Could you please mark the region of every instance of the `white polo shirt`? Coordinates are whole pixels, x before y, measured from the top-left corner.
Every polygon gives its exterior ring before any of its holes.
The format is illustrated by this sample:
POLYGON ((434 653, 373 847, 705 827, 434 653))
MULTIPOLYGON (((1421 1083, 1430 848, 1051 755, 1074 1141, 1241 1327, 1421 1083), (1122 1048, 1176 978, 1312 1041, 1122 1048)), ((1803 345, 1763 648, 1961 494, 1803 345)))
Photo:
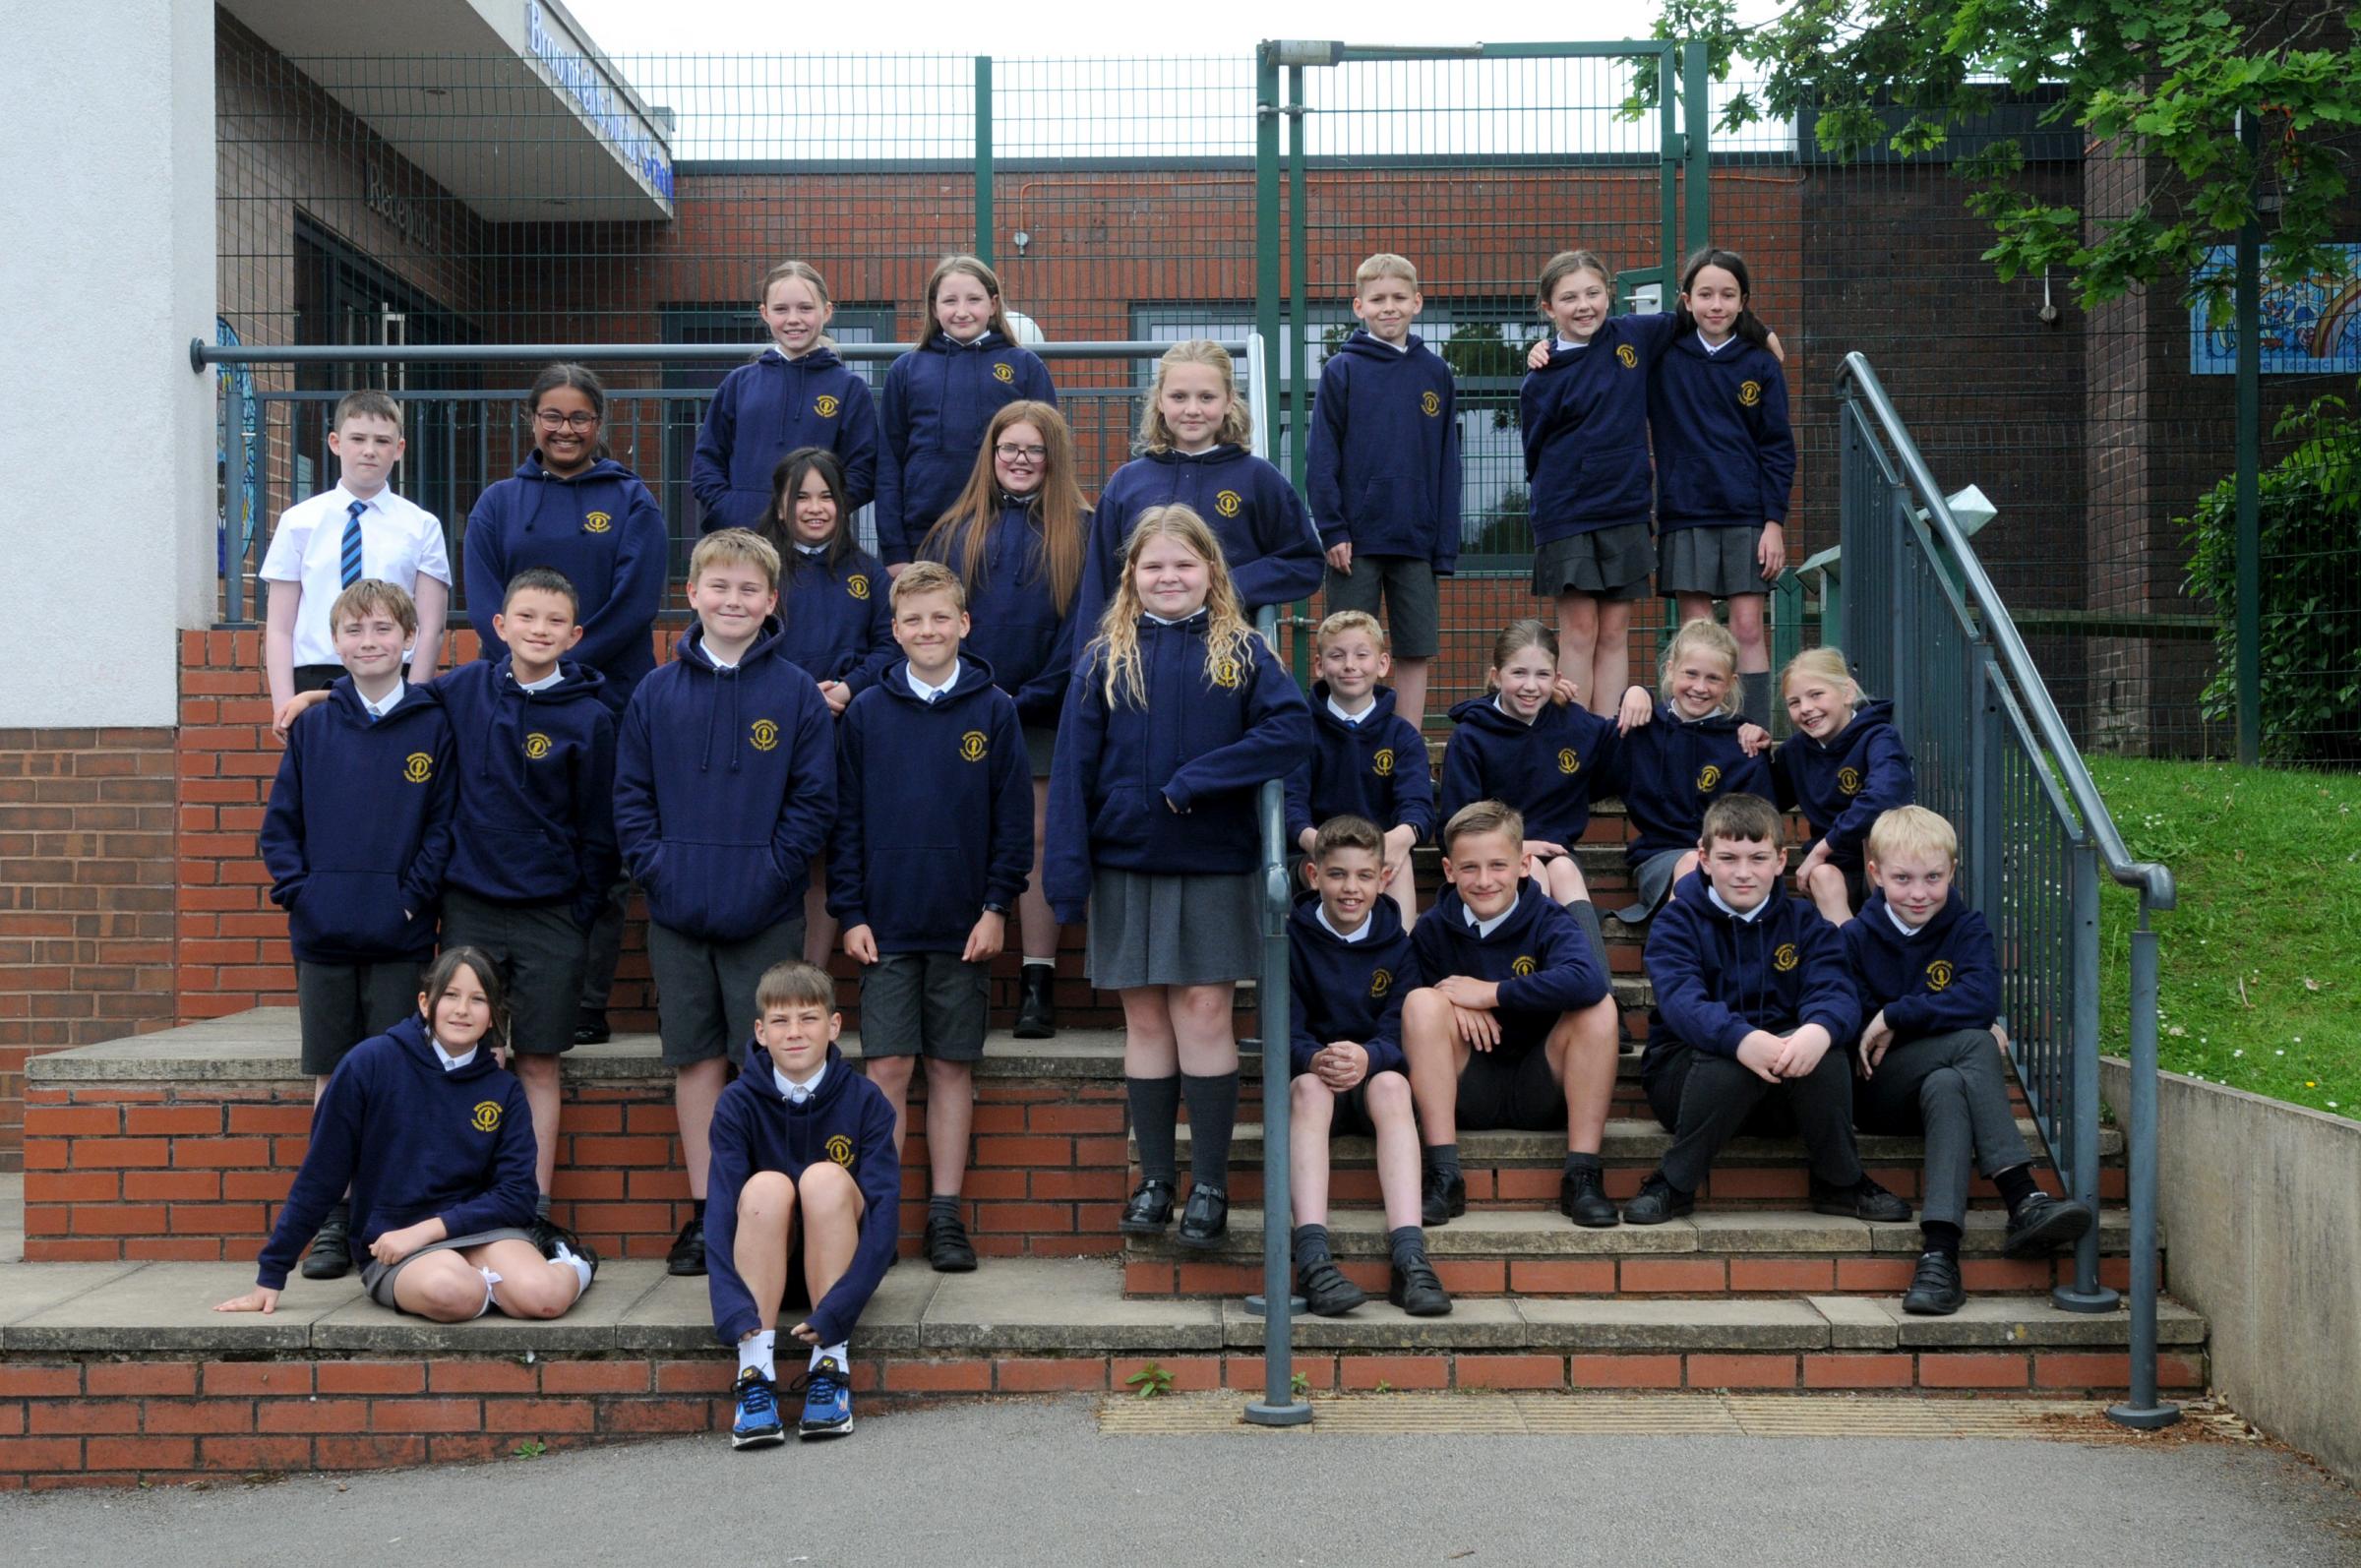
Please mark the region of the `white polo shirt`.
MULTIPOLYGON (((293 662, 297 665, 337 664, 329 613, 341 590, 342 532, 353 496, 339 485, 288 508, 280 515, 259 574, 266 581, 295 581, 301 586, 301 603, 293 634, 293 662)), ((365 503, 362 514, 362 576, 386 580, 411 593, 421 573, 449 585, 453 582, 442 527, 436 517, 387 488, 365 503)))

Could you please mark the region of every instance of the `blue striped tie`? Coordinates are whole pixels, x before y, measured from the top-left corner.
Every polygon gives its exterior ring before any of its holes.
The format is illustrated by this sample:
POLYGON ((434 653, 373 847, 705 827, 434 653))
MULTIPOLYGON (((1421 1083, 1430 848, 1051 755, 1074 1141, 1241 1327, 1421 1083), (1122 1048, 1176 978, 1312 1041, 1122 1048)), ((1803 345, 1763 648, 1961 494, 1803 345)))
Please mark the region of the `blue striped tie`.
POLYGON ((363 561, 360 517, 366 507, 366 502, 355 500, 348 505, 348 514, 341 538, 340 577, 342 586, 349 587, 361 578, 363 561))

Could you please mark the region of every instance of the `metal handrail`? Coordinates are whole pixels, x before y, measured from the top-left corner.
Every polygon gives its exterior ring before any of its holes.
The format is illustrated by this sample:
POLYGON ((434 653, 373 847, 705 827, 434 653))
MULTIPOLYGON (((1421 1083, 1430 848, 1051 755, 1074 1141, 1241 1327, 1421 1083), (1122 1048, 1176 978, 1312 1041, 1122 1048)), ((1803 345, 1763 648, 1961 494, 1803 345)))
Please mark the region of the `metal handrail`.
MULTIPOLYGON (((409 364, 514 363, 537 361, 611 362, 729 362, 746 360, 762 351, 763 342, 716 343, 622 343, 346 345, 325 344, 267 346, 216 345, 195 337, 190 344, 191 367, 199 371, 215 364, 259 364, 289 365, 365 363, 409 364)), ((1029 343, 1021 345, 1043 359, 1138 358, 1143 344, 1135 339, 1029 343)), ((830 350, 844 360, 892 360, 921 346, 911 342, 837 342, 830 350)), ((1234 356, 1248 357, 1248 339, 1216 340, 1234 356)))

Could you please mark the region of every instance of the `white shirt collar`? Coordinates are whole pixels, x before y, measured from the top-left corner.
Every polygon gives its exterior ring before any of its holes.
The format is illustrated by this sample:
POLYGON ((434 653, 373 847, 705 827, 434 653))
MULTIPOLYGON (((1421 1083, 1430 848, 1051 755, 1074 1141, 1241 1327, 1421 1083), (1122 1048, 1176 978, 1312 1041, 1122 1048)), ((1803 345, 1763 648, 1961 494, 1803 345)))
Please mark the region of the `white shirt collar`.
POLYGON ((339 483, 331 490, 336 513, 340 516, 349 513, 352 503, 359 502, 366 511, 384 511, 383 504, 390 493, 390 488, 381 488, 378 494, 365 498, 356 495, 339 483))
MULTIPOLYGON (((388 694, 381 702, 373 703, 365 697, 359 698, 373 721, 380 719, 401 703, 406 694, 406 684, 398 675, 394 684, 388 694)), ((356 686, 356 696, 359 695, 356 686)))
POLYGON ((1339 704, 1334 697, 1330 696, 1326 700, 1329 711, 1339 719, 1351 724, 1358 725, 1374 713, 1376 705, 1373 699, 1359 712, 1351 712, 1339 704))
POLYGON ((1478 918, 1472 909, 1463 902, 1462 907, 1463 918, 1469 927, 1473 928, 1480 937, 1487 937, 1516 912, 1517 905, 1515 901, 1499 915, 1486 919, 1478 918))
POLYGON ((1193 619, 1198 612, 1192 612, 1190 615, 1177 618, 1168 618, 1143 610, 1142 615, 1148 620, 1162 626, 1176 626, 1182 625, 1193 619))
POLYGON ((802 1104, 815 1095, 827 1070, 825 1058, 809 1079, 799 1084, 790 1078, 773 1063, 772 1068, 774 1080, 782 1096, 791 1103, 802 1104))
POLYGON ((823 554, 827 548, 827 543, 812 544, 805 544, 798 541, 793 547, 798 554, 807 557, 817 557, 823 554))
POLYGON ((1700 329, 1697 339, 1707 355, 1713 356, 1740 340, 1734 332, 1720 344, 1709 342, 1700 329))
POLYGON ((481 1046, 473 1046, 463 1055, 454 1056, 444 1050, 439 1041, 430 1033, 429 1040, 446 1072, 454 1071, 469 1064, 475 1057, 481 1046))
POLYGON ((515 681, 513 664, 510 673, 510 679, 523 691, 538 692, 554 687, 564 679, 562 665, 548 676, 536 681, 528 683, 515 681))
POLYGON ((1912 927, 1904 920, 1891 904, 1884 905, 1886 915, 1898 932, 1906 938, 1913 937, 1923 931, 1925 927, 1912 927))
POLYGON ((905 665, 906 680, 913 694, 923 701, 931 703, 949 692, 956 686, 959 676, 959 668, 954 664, 949 677, 939 685, 930 685, 917 676, 914 667, 905 665))
POLYGON ((1320 926, 1336 938, 1349 944, 1358 943, 1367 938, 1373 929, 1373 917, 1365 915, 1360 927, 1352 933, 1341 932, 1328 918, 1324 903, 1314 908, 1315 918, 1320 926))
POLYGON ((1573 340, 1561 336, 1554 339, 1554 351, 1566 351, 1584 349, 1590 346, 1590 340, 1573 340))
POLYGON ((1532 718, 1526 718, 1507 707, 1503 696, 1496 694, 1493 700, 1496 710, 1515 721, 1527 724, 1529 727, 1537 723, 1540 715, 1539 709, 1532 718))
POLYGON ((1709 900, 1725 913, 1740 921, 1751 924, 1759 920, 1774 900, 1768 895, 1750 911, 1740 912, 1725 901, 1709 880, 1707 887, 1709 900))

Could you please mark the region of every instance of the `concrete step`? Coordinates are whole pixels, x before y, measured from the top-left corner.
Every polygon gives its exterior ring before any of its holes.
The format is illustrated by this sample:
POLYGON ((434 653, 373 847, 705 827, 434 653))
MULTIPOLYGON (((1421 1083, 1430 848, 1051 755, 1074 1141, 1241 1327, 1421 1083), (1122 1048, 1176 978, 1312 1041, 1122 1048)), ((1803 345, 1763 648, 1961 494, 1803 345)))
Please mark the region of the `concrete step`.
MULTIPOLYGON (((1567 1152, 1562 1132, 1480 1131, 1459 1134, 1462 1169, 1545 1169, 1550 1175, 1549 1199, 1554 1201, 1556 1176, 1567 1152)), ((1614 1118, 1607 1122, 1601 1153, 1605 1164, 1653 1167, 1669 1147, 1672 1136, 1652 1119, 1614 1118)), ((1772 1165, 1801 1167, 1805 1152, 1799 1140, 1739 1137, 1727 1144, 1717 1164, 1731 1166, 1772 1165)), ((1860 1133, 1856 1138, 1862 1162, 1870 1166, 1916 1162, 1923 1157, 1923 1139, 1917 1136, 1860 1133)), ((1330 1143, 1331 1170, 1374 1168, 1375 1140, 1365 1137, 1334 1137, 1330 1143)), ((1261 1122, 1241 1122, 1234 1131, 1231 1154, 1232 1167, 1259 1166, 1263 1155, 1261 1122)), ((2109 1126, 2100 1130, 2102 1156, 2112 1161, 2121 1158, 2122 1134, 2109 1126)), ((2037 1128, 2029 1119, 2020 1119, 2019 1127, 2030 1147, 2039 1148, 2037 1128)), ((1179 1132, 1182 1166, 1186 1165, 1190 1134, 1184 1123, 1179 1132)), ((1636 1080, 1637 1070, 1626 1057, 1627 1076, 1636 1080)))

